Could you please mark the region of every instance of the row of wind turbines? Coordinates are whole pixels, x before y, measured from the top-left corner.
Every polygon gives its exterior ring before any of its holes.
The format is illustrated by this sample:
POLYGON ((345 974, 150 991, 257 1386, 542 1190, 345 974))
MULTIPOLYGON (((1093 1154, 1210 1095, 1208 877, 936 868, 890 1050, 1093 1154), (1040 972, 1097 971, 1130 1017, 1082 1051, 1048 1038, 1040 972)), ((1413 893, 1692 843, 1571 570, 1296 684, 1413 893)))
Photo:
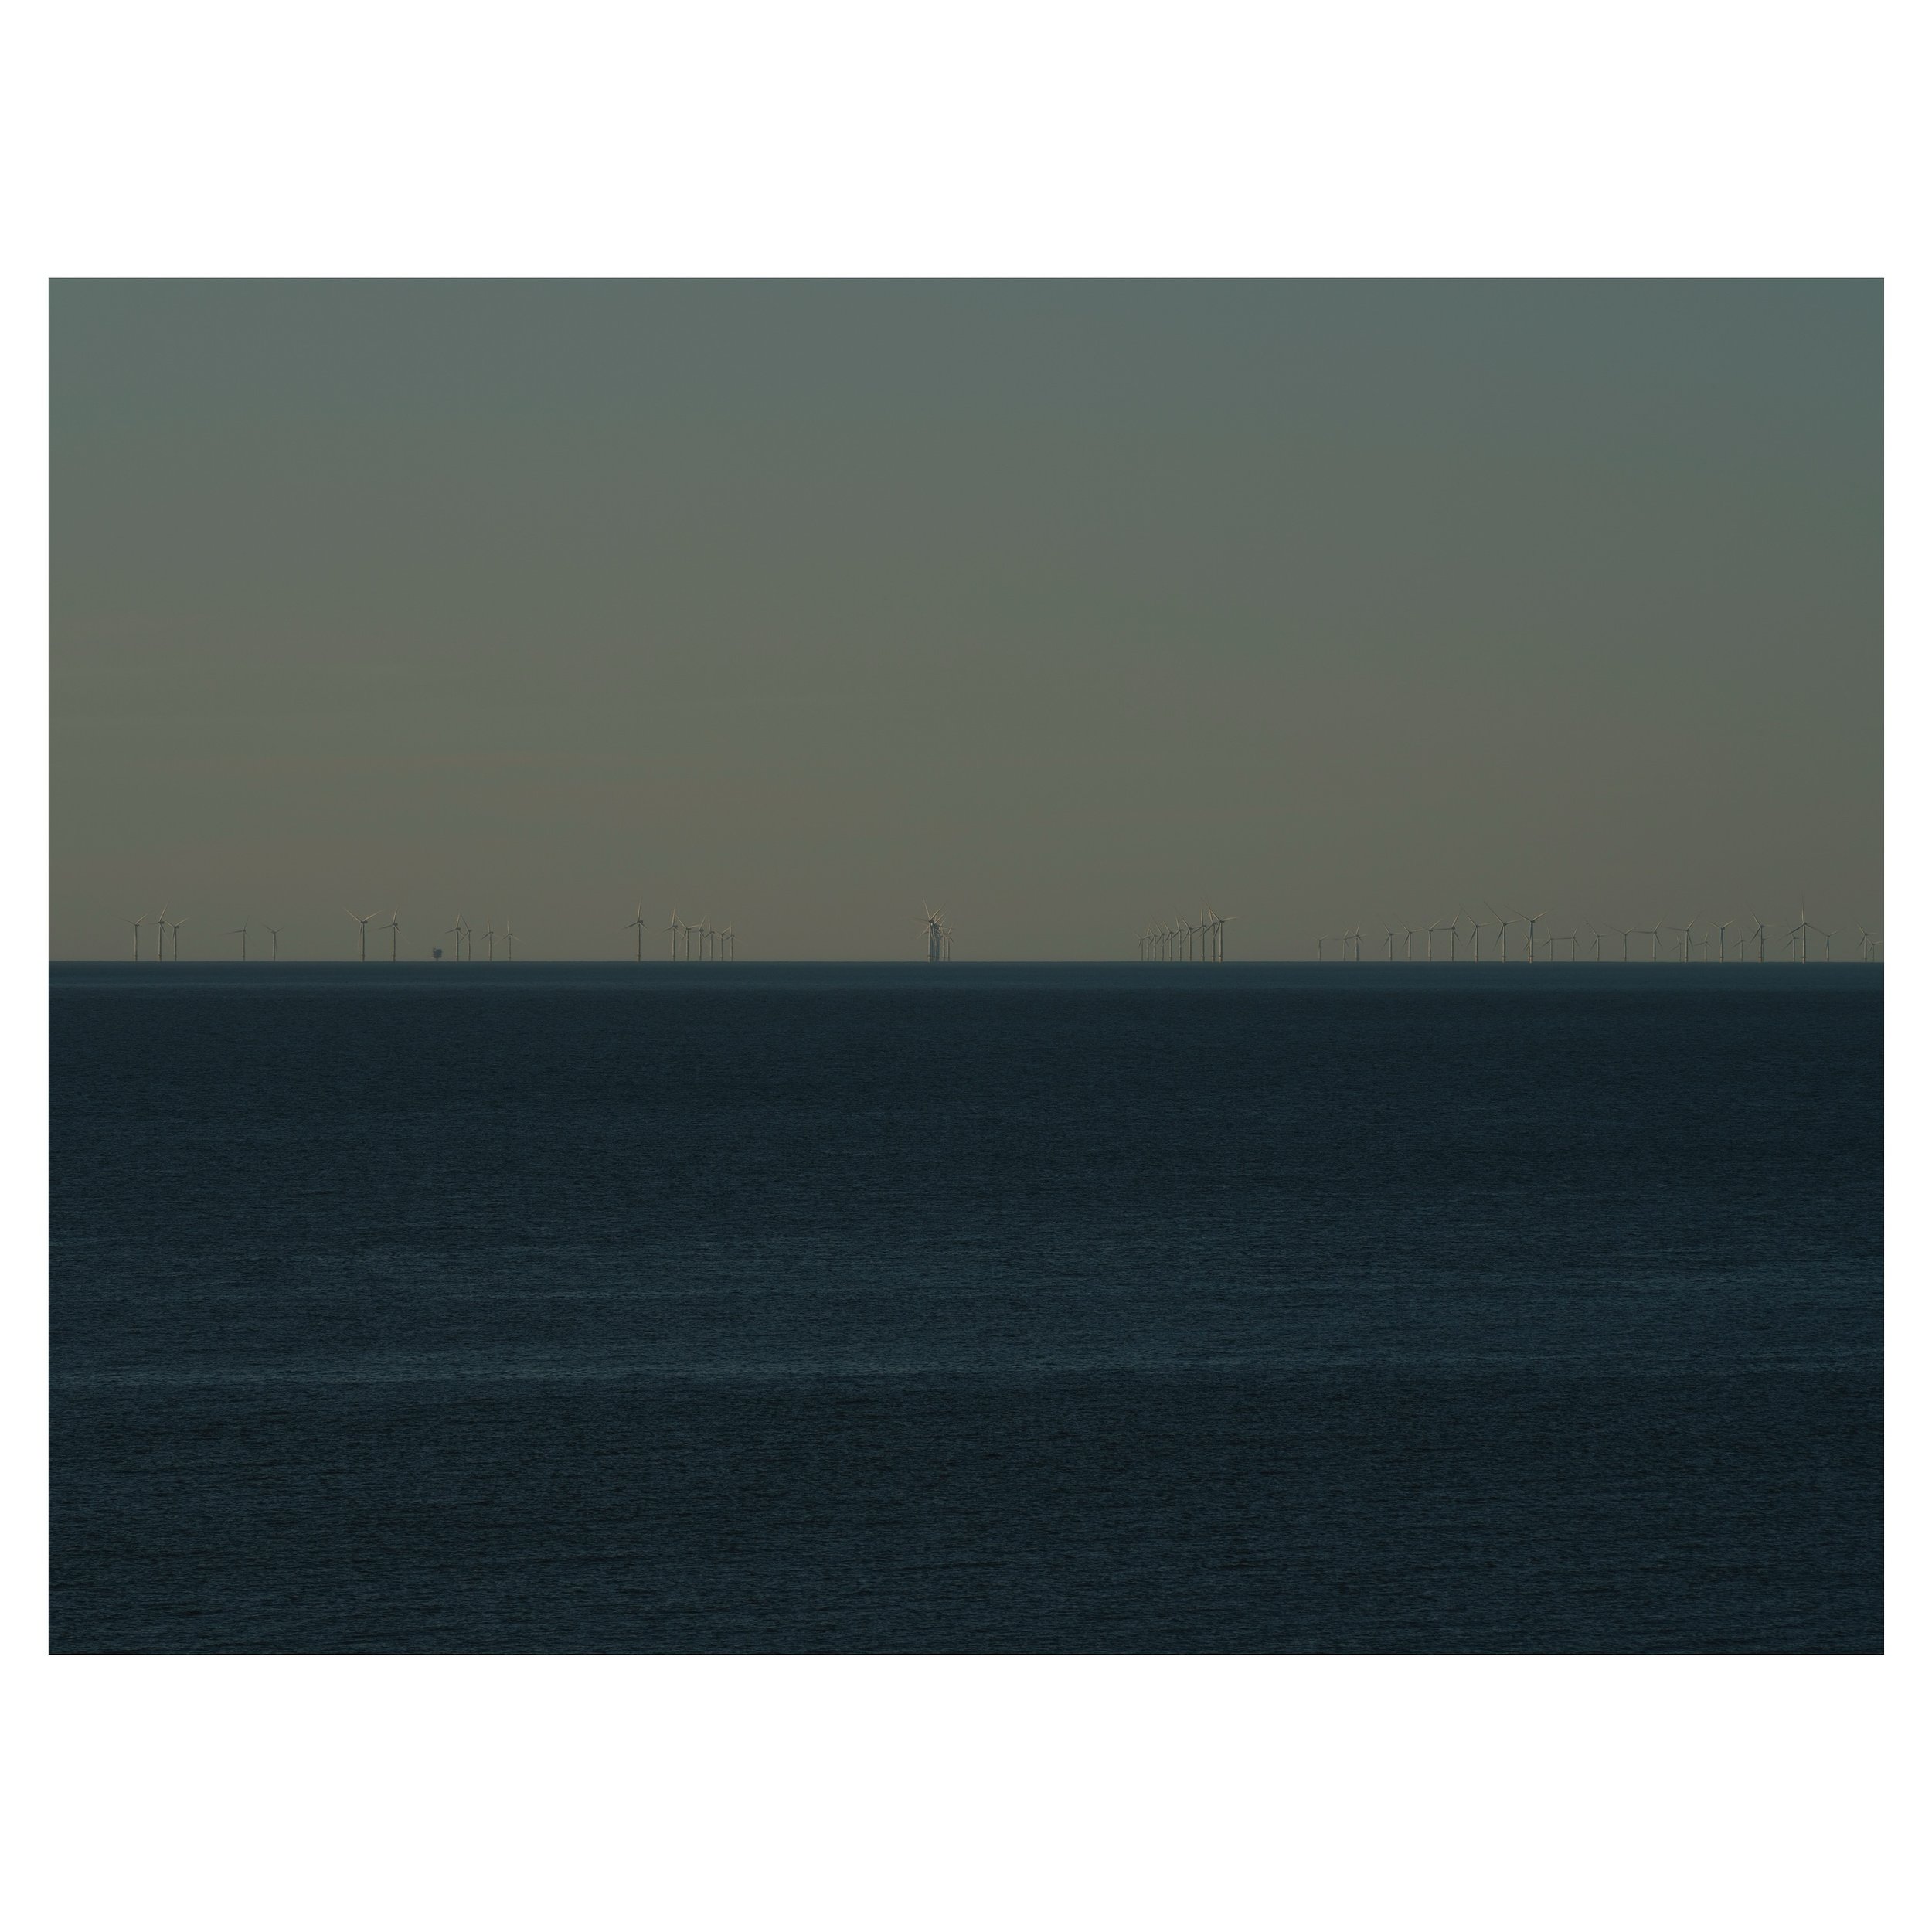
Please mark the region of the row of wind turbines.
MULTIPOLYGON (((1394 961, 1399 940, 1403 961, 1413 962, 1420 941, 1424 964, 1437 961, 1437 937, 1443 937, 1445 959, 1481 961, 1484 934, 1492 934, 1492 959, 1505 964, 1511 959, 1511 929, 1521 931, 1518 955, 1526 963, 1603 959, 1606 939, 1621 940, 1621 961, 1631 961, 1631 939, 1650 941, 1648 963, 1747 961, 1761 963, 1788 954, 1794 963, 1831 962, 1834 939, 1849 938, 1811 923, 1802 906, 1797 923, 1780 931, 1754 914, 1715 919, 1699 934, 1701 913, 1685 922, 1656 921, 1650 927, 1628 927, 1581 918, 1580 930, 1536 932, 1549 913, 1503 913, 1488 905, 1487 922, 1459 907, 1454 917, 1420 927, 1386 924, 1377 929, 1376 949, 1386 961, 1394 961), (1667 935, 1675 937, 1668 953, 1659 950, 1667 935)), ((1340 963, 1362 961, 1364 934, 1359 925, 1343 933, 1318 937, 1316 957, 1326 961, 1332 944, 1340 963)), ((1876 963, 1882 956, 1882 938, 1856 925, 1862 963, 1876 963)))
MULTIPOLYGON (((1372 929, 1373 955, 1410 962, 1482 961, 1485 936, 1490 935, 1492 961, 1511 961, 1512 930, 1520 934, 1516 955, 1527 963, 1604 960, 1606 940, 1621 941, 1617 959, 1631 961, 1631 940, 1649 941, 1648 963, 1790 959, 1798 964, 1832 961, 1834 941, 1849 939, 1811 922, 1801 905, 1797 923, 1781 930, 1754 915, 1714 920, 1699 934, 1699 919, 1631 927, 1583 919, 1569 931, 1537 930, 1551 915, 1501 911, 1486 903, 1486 920, 1459 907, 1453 917, 1419 926, 1388 923, 1372 929)), ((1225 960, 1225 927, 1233 920, 1206 906, 1195 920, 1180 917, 1145 927, 1138 941, 1141 961, 1220 962, 1225 960)), ((735 929, 682 919, 675 909, 666 927, 654 929, 638 902, 634 917, 619 930, 634 935, 634 957, 642 964, 647 932, 668 934, 670 961, 728 961, 736 959, 735 929)), ((488 917, 481 934, 461 915, 437 936, 451 938, 456 960, 474 960, 479 937, 492 963, 501 943, 506 962, 514 962, 517 935, 508 922, 501 930, 488 917)), ((142 960, 142 929, 151 924, 155 933, 154 960, 179 959, 179 933, 188 918, 170 919, 165 904, 158 915, 129 917, 134 961, 142 960)), ((1365 933, 1359 926, 1317 937, 1316 959, 1352 964, 1365 960, 1365 933)), ((918 925, 930 964, 952 959, 954 934, 944 913, 927 906, 918 925)), ((247 961, 251 930, 268 935, 271 961, 278 961, 281 928, 265 922, 246 922, 220 934, 238 938, 240 958, 247 961)), ((1855 924, 1860 961, 1874 964, 1882 957, 1882 937, 1855 924)), ((343 911, 357 927, 358 959, 368 961, 369 929, 380 916, 343 911)), ((397 910, 376 930, 389 935, 389 961, 400 960, 403 926, 397 910)))
MULTIPOLYGON (((141 936, 143 927, 152 923, 155 932, 155 948, 153 957, 156 961, 179 960, 179 930, 191 921, 185 917, 170 920, 165 904, 151 920, 146 915, 124 919, 131 927, 132 958, 138 964, 142 957, 141 936)), ((250 926, 246 921, 240 927, 221 930, 221 937, 240 937, 241 958, 248 958, 247 942, 250 926)), ((278 960, 280 928, 263 923, 260 927, 270 936, 271 960, 278 960)))
POLYGON ((1214 963, 1225 960, 1224 928, 1230 921, 1209 906, 1203 908, 1197 924, 1182 917, 1145 927, 1138 940, 1138 957, 1143 961, 1197 961, 1214 963))
MULTIPOLYGON (((714 927, 703 917, 695 923, 682 921, 674 907, 668 927, 659 930, 668 935, 670 961, 726 961, 735 959, 735 930, 730 927, 714 927)), ((639 964, 643 961, 645 937, 648 923, 638 901, 635 917, 621 930, 635 934, 635 958, 639 964)))
MULTIPOLYGON (((157 961, 179 961, 179 933, 188 918, 169 920, 165 905, 151 920, 145 915, 123 919, 131 928, 132 959, 138 964, 142 958, 141 933, 151 923, 155 929, 155 949, 152 956, 157 961)), ((270 961, 278 961, 280 928, 266 922, 244 922, 236 928, 220 929, 220 936, 238 937, 240 959, 249 960, 249 937, 251 930, 265 931, 270 939, 270 961)), ((453 937, 457 959, 474 958, 478 933, 459 912, 453 925, 438 937, 453 937)), ((494 962, 497 943, 504 944, 506 961, 513 961, 516 934, 508 923, 499 931, 488 918, 482 934, 488 960, 494 962)), ((357 927, 358 960, 367 961, 369 926, 379 919, 379 913, 358 914, 345 906, 345 913, 357 927)), ((389 933, 390 962, 399 960, 402 926, 399 911, 393 910, 390 920, 377 927, 378 933, 389 933)))

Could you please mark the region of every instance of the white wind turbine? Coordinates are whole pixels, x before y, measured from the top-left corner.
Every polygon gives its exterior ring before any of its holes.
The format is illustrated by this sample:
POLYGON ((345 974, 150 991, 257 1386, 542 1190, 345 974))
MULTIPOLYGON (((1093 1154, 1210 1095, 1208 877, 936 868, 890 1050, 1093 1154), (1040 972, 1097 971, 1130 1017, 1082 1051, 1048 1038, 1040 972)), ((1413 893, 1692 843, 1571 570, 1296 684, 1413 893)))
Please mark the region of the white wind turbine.
POLYGON ((1528 945, 1527 957, 1529 962, 1533 964, 1536 961, 1537 945, 1536 928, 1539 921, 1547 917, 1546 912, 1539 912, 1534 915, 1525 915, 1519 913, 1512 916, 1519 922, 1526 923, 1528 928, 1528 945))
POLYGON ((170 957, 175 962, 179 962, 179 933, 181 927, 189 922, 186 918, 168 922, 170 944, 170 957))
POLYGON ((1509 957, 1508 934, 1511 920, 1498 912, 1492 902, 1485 902, 1485 906, 1497 923, 1498 931, 1498 957, 1500 963, 1507 963, 1509 957))
POLYGON ((398 909, 393 909, 391 920, 379 930, 387 930, 391 935, 391 963, 396 963, 399 955, 400 935, 400 913, 398 909))
POLYGON ((164 959, 167 923, 166 915, 167 909, 165 903, 156 918, 157 930, 157 946, 156 959, 158 963, 164 959))
POLYGON ((1827 959, 1829 957, 1829 935, 1809 920, 1801 902, 1800 920, 1787 937, 1786 944, 1794 946, 1794 957, 1798 963, 1808 963, 1808 939, 1813 934, 1825 939, 1827 944, 1827 959))
POLYGON ((940 963, 946 957, 947 935, 943 913, 925 906, 923 918, 918 929, 925 934, 927 943, 927 963, 940 963))
POLYGON ((233 929, 226 929, 225 936, 240 936, 241 940, 240 957, 243 962, 246 962, 247 957, 247 925, 245 921, 241 926, 233 929))
POLYGON ((670 934, 670 958, 674 963, 679 959, 679 935, 686 930, 681 923, 675 907, 668 926, 665 930, 670 934))
POLYGON ((134 964, 140 962, 139 934, 143 925, 147 923, 145 915, 137 917, 124 918, 123 923, 128 923, 132 929, 132 959, 134 964))
POLYGON ((278 961, 279 928, 265 923, 265 929, 271 934, 271 962, 278 961))
POLYGON ((621 930, 634 931, 635 959, 638 964, 642 964, 642 944, 646 923, 640 900, 637 903, 635 917, 621 930))
POLYGON ((506 947, 506 963, 514 963, 514 947, 515 936, 509 922, 506 919, 506 924, 503 936, 506 947))
POLYGON ((496 937, 492 920, 486 914, 486 924, 484 934, 486 946, 486 963, 494 963, 494 947, 496 937))
POLYGON ((366 932, 368 924, 377 917, 373 912, 367 915, 358 915, 345 907, 345 913, 359 924, 359 960, 366 961, 366 932))
POLYGON ((1695 915, 1693 920, 1687 923, 1660 922, 1663 930, 1675 932, 1682 934, 1683 943, 1682 960, 1683 963, 1689 963, 1690 956, 1690 940, 1691 927, 1695 923, 1695 915))
POLYGON ((446 929, 444 936, 454 936, 454 950, 458 963, 463 959, 463 938, 468 929, 459 911, 452 927, 446 929))

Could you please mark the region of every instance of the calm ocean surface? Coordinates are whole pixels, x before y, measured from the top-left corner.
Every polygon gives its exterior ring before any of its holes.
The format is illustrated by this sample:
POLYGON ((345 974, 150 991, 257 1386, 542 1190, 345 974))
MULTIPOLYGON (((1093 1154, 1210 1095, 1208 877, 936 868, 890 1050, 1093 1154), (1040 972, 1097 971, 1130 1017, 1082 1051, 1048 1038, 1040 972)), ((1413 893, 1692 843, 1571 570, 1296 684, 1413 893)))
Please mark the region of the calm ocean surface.
POLYGON ((55 1650, 1873 1650, 1882 1646, 1882 1005, 1880 970, 1853 967, 155 966, 52 968, 51 1644, 55 1650))

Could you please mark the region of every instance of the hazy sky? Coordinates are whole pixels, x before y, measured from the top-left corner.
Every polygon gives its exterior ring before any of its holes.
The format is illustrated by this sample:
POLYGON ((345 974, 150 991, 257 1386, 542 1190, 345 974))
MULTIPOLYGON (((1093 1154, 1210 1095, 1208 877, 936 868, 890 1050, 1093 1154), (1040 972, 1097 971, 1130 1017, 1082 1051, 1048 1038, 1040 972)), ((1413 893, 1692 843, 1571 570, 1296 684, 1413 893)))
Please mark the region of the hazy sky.
POLYGON ((634 904, 736 925, 743 957, 917 957, 923 900, 949 912, 962 958, 1131 957, 1142 925, 1211 900, 1228 915, 1230 957, 1306 957, 1318 932, 1424 921, 1482 901, 1628 923, 1743 911, 1882 922, 1882 287, 1864 284, 60 284, 51 293, 52 953, 124 956, 129 915, 172 908, 185 957, 232 954, 242 920, 281 924, 284 955, 352 957, 356 910, 400 908, 405 952, 421 957, 455 916, 515 920, 522 957, 617 957, 634 904))

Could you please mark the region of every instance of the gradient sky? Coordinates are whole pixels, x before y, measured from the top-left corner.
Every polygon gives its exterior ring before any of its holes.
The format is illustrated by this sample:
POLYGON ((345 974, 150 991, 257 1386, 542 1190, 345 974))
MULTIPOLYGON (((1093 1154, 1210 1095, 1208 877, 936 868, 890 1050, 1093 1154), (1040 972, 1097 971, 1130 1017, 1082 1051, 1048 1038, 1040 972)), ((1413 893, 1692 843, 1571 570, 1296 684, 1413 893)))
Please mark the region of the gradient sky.
POLYGON ((922 901, 949 912, 962 958, 1128 957, 1147 921, 1215 903, 1235 958, 1308 957, 1318 932, 1425 921, 1481 902, 1631 924, 1740 912, 1882 924, 1882 290, 1880 284, 311 284, 63 282, 51 291, 51 953, 124 957, 129 915, 172 908, 185 957, 232 954, 242 920, 282 925, 284 956, 353 957, 347 905, 402 911, 404 952, 421 957, 454 917, 513 919, 528 957, 617 957, 633 905, 736 925, 743 957, 917 958, 922 901))

